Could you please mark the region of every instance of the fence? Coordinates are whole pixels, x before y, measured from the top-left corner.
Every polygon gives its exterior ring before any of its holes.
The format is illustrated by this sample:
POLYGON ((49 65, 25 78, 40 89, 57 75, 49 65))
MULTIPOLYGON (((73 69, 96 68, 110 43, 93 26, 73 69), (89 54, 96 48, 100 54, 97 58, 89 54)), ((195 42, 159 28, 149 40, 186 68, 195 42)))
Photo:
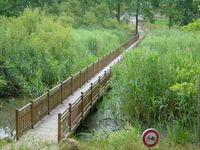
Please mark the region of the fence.
POLYGON ((72 104, 69 104, 69 106, 64 113, 61 114, 60 112, 58 115, 58 142, 60 142, 62 138, 63 138, 68 135, 72 132, 74 132, 81 122, 86 116, 90 110, 95 104, 97 100, 100 96, 100 94, 102 91, 106 86, 107 85, 112 73, 110 68, 110 71, 108 72, 104 72, 106 73, 101 76, 99 76, 99 80, 93 84, 92 83, 90 89, 83 93, 84 92, 82 92, 80 97, 72 104))
MULTIPOLYGON (((53 89, 49 90, 41 96, 33 101, 22 108, 16 110, 16 138, 17 140, 27 131, 32 128, 44 117, 47 115, 49 115, 51 111, 65 100, 75 91, 80 88, 81 88, 81 86, 87 82, 96 74, 121 54, 121 49, 123 48, 127 48, 139 39, 139 35, 136 35, 135 37, 122 45, 118 48, 107 54, 102 57, 95 62, 89 65, 83 69, 81 71, 70 77, 66 80, 55 87, 53 89)), ((68 125, 71 131, 73 123, 70 121, 78 116, 74 116, 70 115, 67 111, 69 111, 68 109, 65 113, 69 115, 64 117, 64 121, 62 118, 62 124, 64 124, 63 122, 70 122, 71 124, 72 125, 68 125)), ((82 107, 80 101, 78 101, 76 105, 76 107, 72 106, 72 112, 76 112, 78 114, 78 110, 80 111, 79 107, 82 107)), ((92 97, 94 93, 98 93, 97 86, 97 85, 91 88, 95 89, 93 91, 92 97)), ((84 93, 83 96, 85 97, 84 93)), ((65 131, 64 129, 61 130, 65 131)))

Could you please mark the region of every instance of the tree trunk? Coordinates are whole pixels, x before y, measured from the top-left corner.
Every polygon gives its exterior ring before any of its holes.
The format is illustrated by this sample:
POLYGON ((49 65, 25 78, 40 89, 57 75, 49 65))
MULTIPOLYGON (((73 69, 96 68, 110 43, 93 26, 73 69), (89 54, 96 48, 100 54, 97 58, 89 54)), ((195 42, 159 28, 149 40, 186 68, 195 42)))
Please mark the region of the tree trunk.
POLYGON ((136 15, 136 22, 135 33, 138 34, 138 30, 139 20, 138 18, 139 14, 139 6, 140 8, 139 4, 139 0, 137 2, 136 15))
POLYGON ((117 20, 120 22, 121 9, 121 7, 120 0, 118 0, 117 11, 117 20))
POLYGON ((135 31, 137 35, 138 33, 138 23, 139 25, 138 20, 138 12, 136 10, 136 24, 135 31))

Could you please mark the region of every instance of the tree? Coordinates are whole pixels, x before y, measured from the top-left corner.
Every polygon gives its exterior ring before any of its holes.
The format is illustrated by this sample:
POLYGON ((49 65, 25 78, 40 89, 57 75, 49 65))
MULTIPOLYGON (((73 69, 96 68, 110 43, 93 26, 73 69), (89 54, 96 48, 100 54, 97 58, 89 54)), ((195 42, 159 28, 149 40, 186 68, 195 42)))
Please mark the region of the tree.
POLYGON ((197 2, 200 0, 166 0, 162 0, 161 5, 160 5, 162 9, 161 10, 162 14, 165 14, 168 18, 169 22, 168 24, 170 29, 174 24, 182 25, 186 25, 191 22, 192 22, 198 18, 200 16, 198 6, 199 3, 197 2))
POLYGON ((127 5, 129 9, 130 14, 131 13, 134 13, 136 20, 135 18, 136 26, 136 33, 138 33, 138 18, 140 15, 145 19, 151 22, 154 22, 154 13, 152 5, 152 1, 154 0, 150 1, 152 0, 126 0, 127 5))

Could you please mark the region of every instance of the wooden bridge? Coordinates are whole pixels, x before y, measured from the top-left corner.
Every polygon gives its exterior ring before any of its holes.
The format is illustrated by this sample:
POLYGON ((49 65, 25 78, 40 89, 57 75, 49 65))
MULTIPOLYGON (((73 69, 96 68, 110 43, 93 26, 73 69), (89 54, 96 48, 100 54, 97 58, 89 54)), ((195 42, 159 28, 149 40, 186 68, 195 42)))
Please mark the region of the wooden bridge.
POLYGON ((68 136, 76 130, 79 125, 84 119, 95 104, 101 95, 101 94, 110 81, 112 74, 112 66, 120 60, 122 55, 123 50, 131 48, 136 45, 139 41, 139 35, 135 35, 132 39, 122 45, 118 48, 107 54, 102 57, 95 62, 89 65, 77 73, 50 90, 49 90, 41 96, 33 101, 22 108, 16 110, 16 138, 17 140, 22 137, 25 133, 28 134, 32 133, 37 134, 40 138, 52 141, 56 141, 60 142, 63 138, 68 136))

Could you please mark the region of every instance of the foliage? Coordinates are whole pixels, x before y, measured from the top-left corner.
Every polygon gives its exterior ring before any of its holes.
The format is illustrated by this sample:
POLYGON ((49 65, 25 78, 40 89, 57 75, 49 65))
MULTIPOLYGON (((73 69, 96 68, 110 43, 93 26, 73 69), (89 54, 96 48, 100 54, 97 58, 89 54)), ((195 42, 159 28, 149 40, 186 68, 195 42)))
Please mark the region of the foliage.
MULTIPOLYGON (((89 142, 81 141, 80 142, 80 149, 87 150, 85 149, 90 150, 96 149, 99 150, 103 149, 106 150, 125 150, 123 149, 129 150, 133 150, 131 149, 138 150, 143 150, 147 149, 143 144, 141 140, 141 134, 138 129, 131 127, 125 127, 127 128, 111 133, 107 133, 106 135, 98 134, 94 135, 90 141, 89 142)), ((154 147, 153 150, 196 150, 199 148, 198 147, 189 143, 185 143, 179 144, 181 143, 176 143, 173 138, 169 137, 166 137, 168 138, 162 136, 157 146, 154 147)), ((179 138, 181 137, 176 137, 179 138)))
POLYGON ((158 121, 164 123, 177 121, 181 124, 187 126, 194 125, 197 112, 196 98, 197 94, 197 77, 200 73, 199 48, 200 37, 194 34, 177 30, 169 31, 164 29, 162 30, 156 30, 152 33, 148 35, 139 48, 128 53, 125 57, 122 64, 118 65, 115 69, 114 73, 113 90, 113 102, 119 106, 124 119, 132 123, 138 120, 145 122, 147 126, 158 121))
POLYGON ((183 25, 181 26, 186 25, 199 17, 200 13, 198 8, 199 2, 195 0, 181 0, 183 1, 175 0, 161 0, 160 2, 161 10, 160 8, 161 13, 166 15, 168 18, 169 22, 168 23, 170 29, 174 24, 183 25))
POLYGON ((44 92, 46 89, 51 87, 60 81, 66 79, 71 74, 77 71, 112 49, 118 45, 123 41, 127 39, 128 28, 120 26, 116 29, 102 29, 104 28, 96 29, 76 29, 72 28, 69 22, 69 18, 64 19, 63 16, 56 17, 51 15, 49 15, 39 9, 34 9, 28 8, 18 17, 11 17, 9 18, 1 16, 0 19, 0 97, 4 96, 24 94, 28 96, 37 96, 44 92))
POLYGON ((187 25, 188 26, 183 26, 182 29, 183 30, 191 32, 195 32, 199 33, 200 31, 200 19, 198 19, 198 20, 194 22, 187 25))

